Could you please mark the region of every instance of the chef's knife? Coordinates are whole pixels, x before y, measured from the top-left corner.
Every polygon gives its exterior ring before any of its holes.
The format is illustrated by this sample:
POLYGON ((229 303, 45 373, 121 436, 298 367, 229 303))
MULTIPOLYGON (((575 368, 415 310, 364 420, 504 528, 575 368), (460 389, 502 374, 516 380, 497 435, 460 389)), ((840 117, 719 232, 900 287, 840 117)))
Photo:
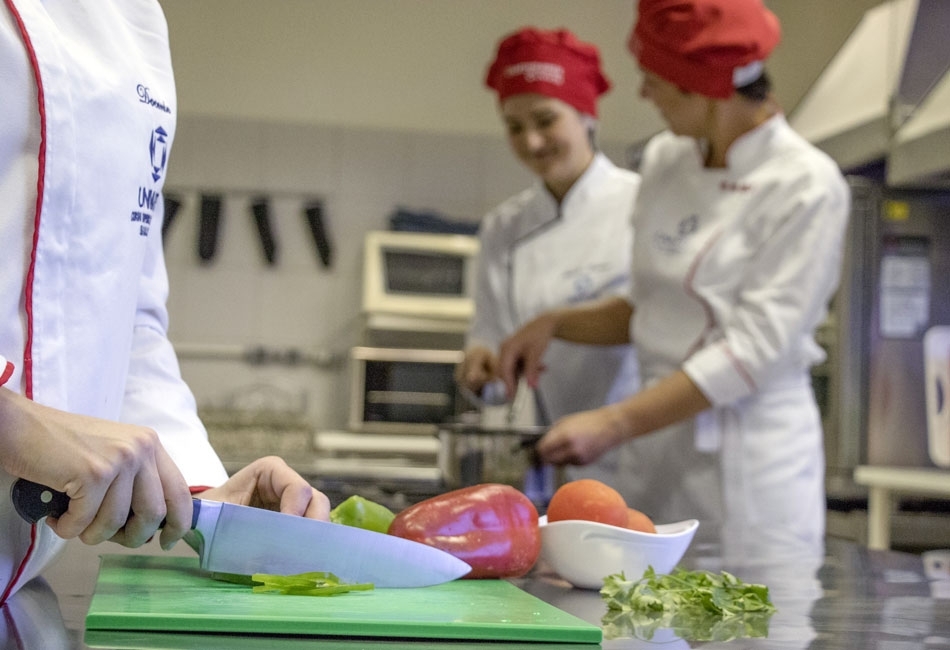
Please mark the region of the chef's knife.
MULTIPOLYGON (((420 543, 356 527, 304 518, 251 507, 193 498, 192 528, 202 569, 213 572, 246 575, 261 573, 284 575, 315 571, 329 571, 348 583, 373 583, 377 588, 420 587, 438 584, 459 578, 471 571, 470 565, 443 551, 420 543)), ((35 522, 48 515, 59 516, 68 508, 68 498, 65 494, 19 478, 13 485, 12 496, 15 509, 27 521, 35 522)))

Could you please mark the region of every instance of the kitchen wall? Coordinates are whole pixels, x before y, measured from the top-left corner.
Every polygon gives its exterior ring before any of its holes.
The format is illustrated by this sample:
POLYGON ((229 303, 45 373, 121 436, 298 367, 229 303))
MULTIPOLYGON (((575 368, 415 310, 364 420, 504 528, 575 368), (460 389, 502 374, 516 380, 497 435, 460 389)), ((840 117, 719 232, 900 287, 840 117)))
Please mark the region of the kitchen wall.
MULTIPOLYGON (((638 99, 639 74, 625 44, 634 19, 634 0, 200 0, 160 0, 167 16, 181 112, 295 123, 330 124, 428 132, 498 135, 494 97, 482 87, 482 78, 497 41, 505 34, 529 23, 546 28, 568 27, 599 46, 605 70, 615 86, 599 103, 605 139, 634 142, 653 134, 662 124, 652 107, 638 99)), ((869 7, 879 4, 878 0, 764 0, 783 22, 783 38, 768 62, 779 102, 790 112, 869 7)))
POLYGON ((528 23, 548 28, 568 26, 582 38, 597 42, 614 88, 599 104, 606 138, 632 141, 653 133, 661 124, 654 112, 638 106, 636 65, 624 46, 633 18, 633 4, 628 0, 276 0, 160 0, 167 16, 181 112, 289 122, 477 135, 499 136, 494 97, 481 83, 499 38, 528 23))
MULTIPOLYGON (((395 208, 438 212, 454 219, 476 221, 488 209, 532 181, 506 148, 493 97, 480 83, 495 44, 502 35, 527 23, 548 27, 569 26, 584 38, 598 43, 615 88, 601 101, 601 145, 616 162, 624 165, 627 149, 661 128, 656 112, 637 98, 638 76, 624 44, 633 16, 633 3, 627 0, 164 0, 178 85, 179 122, 165 191, 184 200, 165 242, 170 282, 171 338, 181 351, 182 370, 203 408, 257 407, 296 412, 322 430, 345 426, 348 393, 346 364, 246 364, 236 353, 254 347, 322 353, 321 361, 340 359, 359 338, 361 243, 366 230, 387 227, 387 218, 395 208), (216 257, 203 264, 197 254, 199 196, 204 192, 220 192, 225 199, 216 257), (301 211, 305 200, 322 199, 335 258, 330 269, 320 266, 301 211), (266 265, 248 205, 257 193, 271 197, 278 249, 276 265, 266 265)), ((769 0, 785 25, 785 39, 770 63, 782 103, 790 110, 873 0, 799 0, 769 0)))
MULTIPOLYGON (((533 181, 515 160, 502 138, 472 135, 432 134, 390 130, 294 124, 216 117, 182 116, 173 149, 166 193, 183 200, 164 241, 170 282, 170 335, 180 352, 182 370, 201 406, 223 409, 233 406, 304 412, 319 429, 343 428, 348 404, 348 367, 338 362, 360 338, 362 239, 367 230, 388 228, 388 216, 397 208, 437 213, 454 220, 475 222, 491 207, 533 181), (220 194, 224 200, 215 257, 203 262, 197 252, 201 194, 220 194), (321 265, 303 215, 304 204, 320 199, 334 255, 330 269, 321 265), (275 265, 266 263, 249 204, 258 195, 270 196, 277 251, 275 265), (238 352, 260 346, 282 354, 292 350, 319 357, 320 364, 246 363, 238 352)), ((623 165, 626 146, 607 142, 602 148, 623 165)))

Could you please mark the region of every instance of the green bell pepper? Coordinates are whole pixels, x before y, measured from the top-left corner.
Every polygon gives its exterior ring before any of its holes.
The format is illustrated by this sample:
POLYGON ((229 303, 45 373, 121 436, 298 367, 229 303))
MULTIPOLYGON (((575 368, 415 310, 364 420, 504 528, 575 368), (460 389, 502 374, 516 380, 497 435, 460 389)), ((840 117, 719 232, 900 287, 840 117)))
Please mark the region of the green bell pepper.
POLYGON ((336 523, 357 527, 383 533, 387 533, 390 525, 396 515, 384 506, 354 494, 342 502, 330 512, 330 521, 336 523))

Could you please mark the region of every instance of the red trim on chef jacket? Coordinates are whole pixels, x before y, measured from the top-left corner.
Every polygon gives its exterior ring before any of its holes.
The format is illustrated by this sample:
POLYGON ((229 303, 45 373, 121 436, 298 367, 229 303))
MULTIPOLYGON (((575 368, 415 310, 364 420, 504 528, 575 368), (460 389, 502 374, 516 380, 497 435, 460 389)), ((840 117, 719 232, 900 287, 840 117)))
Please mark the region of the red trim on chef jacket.
MULTIPOLYGON (((706 326, 696 341, 689 349, 683 360, 688 359, 705 346, 706 342, 706 337, 716 324, 714 312, 707 300, 695 289, 694 282, 698 267, 703 258, 712 248, 722 234, 722 230, 718 230, 710 238, 691 263, 684 281, 684 288, 687 294, 699 302, 706 316, 706 326)), ((750 388, 753 391, 757 390, 757 385, 747 368, 734 354, 727 341, 724 340, 720 342, 737 372, 750 388)))
POLYGON ((38 105, 40 120, 40 143, 38 155, 37 192, 34 220, 34 228, 30 263, 25 284, 25 310, 27 322, 23 372, 25 396, 32 399, 33 395, 32 370, 33 313, 32 295, 41 216, 41 210, 45 184, 46 140, 47 130, 45 104, 45 94, 40 69, 32 42, 21 17, 12 0, 4 0, 21 34, 36 81, 38 105))
MULTIPOLYGON (((33 399, 32 370, 33 312, 32 296, 43 194, 44 192, 46 155, 46 123, 45 96, 41 74, 34 47, 26 28, 13 0, 4 0, 20 32, 36 81, 38 105, 40 121, 40 143, 38 155, 37 196, 34 217, 34 228, 30 263, 25 284, 25 310, 27 322, 23 372, 25 397, 33 399)), ((28 562, 35 550, 37 533, 37 527, 34 523, 31 528, 31 541, 26 554, 0 598, 0 604, 4 603, 23 573, 28 562)), ((4 381, 8 378, 7 371, 12 371, 9 363, 4 372, 4 381)))
POLYGON ((2 373, 0 373, 0 386, 4 385, 8 381, 12 375, 14 371, 14 366, 12 362, 7 361, 2 373))
POLYGON ((11 630, 11 637, 15 644, 13 647, 20 649, 28 647, 22 636, 15 620, 9 608, 3 607, 2 610, 3 616, 8 630, 11 630))
POLYGON ((27 563, 35 548, 37 533, 37 525, 35 522, 31 527, 30 545, 24 558, 21 562, 13 576, 7 585, 2 595, 0 595, 0 606, 4 605, 15 586, 19 581, 25 569, 27 563))

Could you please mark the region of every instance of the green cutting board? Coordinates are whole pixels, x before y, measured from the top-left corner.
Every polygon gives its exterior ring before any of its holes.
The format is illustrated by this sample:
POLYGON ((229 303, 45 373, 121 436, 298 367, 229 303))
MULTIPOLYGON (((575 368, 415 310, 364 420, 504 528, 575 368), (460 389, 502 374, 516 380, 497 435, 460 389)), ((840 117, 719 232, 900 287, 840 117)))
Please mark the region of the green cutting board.
POLYGON ((540 600, 504 580, 459 580, 432 587, 404 589, 379 589, 325 597, 254 594, 249 587, 211 579, 199 569, 197 558, 165 556, 107 555, 102 557, 96 587, 85 622, 87 630, 122 630, 353 637, 367 637, 580 643, 601 643, 602 629, 540 600))

